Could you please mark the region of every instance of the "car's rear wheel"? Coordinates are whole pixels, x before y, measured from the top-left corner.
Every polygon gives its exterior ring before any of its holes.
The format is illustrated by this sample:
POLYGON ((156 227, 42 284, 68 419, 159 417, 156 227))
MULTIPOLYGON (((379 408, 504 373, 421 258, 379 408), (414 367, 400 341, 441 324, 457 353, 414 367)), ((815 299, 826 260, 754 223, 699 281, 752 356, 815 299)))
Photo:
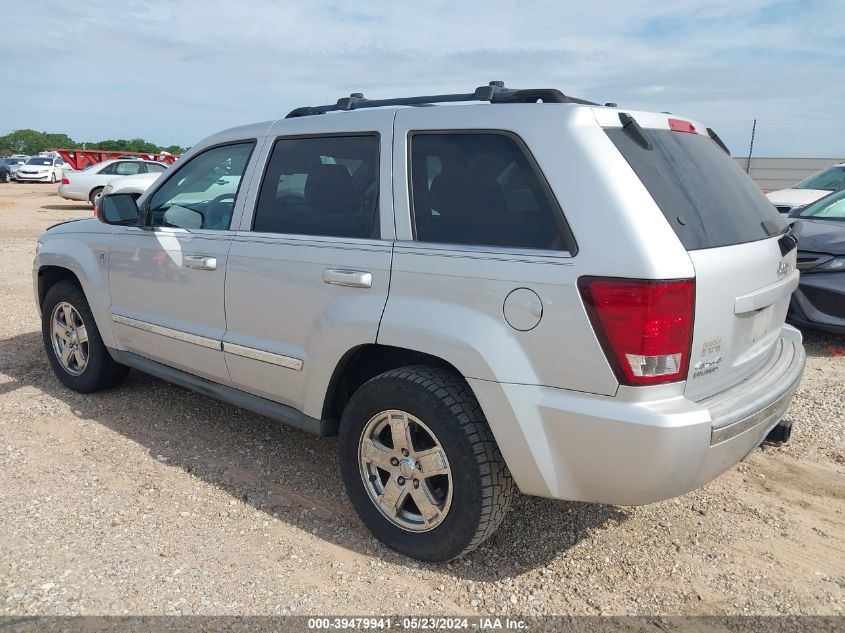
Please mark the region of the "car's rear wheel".
POLYGON ((352 397, 342 417, 339 441, 341 469, 348 494, 361 519, 377 538, 396 551, 421 560, 439 562, 457 557, 475 548, 495 531, 505 514, 513 493, 513 482, 477 401, 465 381, 453 372, 428 366, 409 366, 384 373, 365 383, 352 397))
POLYGON ((96 206, 96 199, 98 195, 103 191, 103 187, 97 187, 92 190, 89 194, 89 201, 93 208, 96 206))
POLYGON ((42 333, 45 349, 55 375, 65 386, 78 392, 89 393, 115 386, 127 376, 128 368, 115 362, 104 345, 84 293, 78 285, 71 281, 60 281, 49 289, 42 305, 42 333))

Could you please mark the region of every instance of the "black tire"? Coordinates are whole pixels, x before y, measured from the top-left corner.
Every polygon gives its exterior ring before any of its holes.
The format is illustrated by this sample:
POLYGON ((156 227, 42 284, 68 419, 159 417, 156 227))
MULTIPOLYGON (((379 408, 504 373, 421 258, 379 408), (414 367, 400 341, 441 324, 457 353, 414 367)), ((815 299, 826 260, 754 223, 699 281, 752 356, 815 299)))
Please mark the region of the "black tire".
POLYGON ((50 179, 51 184, 55 184, 57 181, 57 180, 55 172, 54 170, 51 174, 51 181, 50 179))
POLYGON ((3 177, 3 182, 7 184, 11 182, 11 176, 9 172, 5 172, 4 176, 3 177))
POLYGON ((379 540, 398 552, 422 561, 443 562, 471 551, 494 533, 507 511, 513 495, 513 481, 481 409, 468 384, 453 372, 429 366, 417 365, 391 370, 373 378, 355 392, 343 413, 339 434, 340 465, 346 489, 352 503, 363 522, 379 540), (452 504, 442 522, 429 531, 415 532, 404 529, 385 517, 368 494, 359 466, 358 449, 361 436, 370 420, 379 413, 393 409, 402 410, 419 419, 433 432, 446 455, 452 475, 452 504))
POLYGON ((103 187, 95 187, 89 194, 89 202, 93 208, 95 205, 95 199, 98 194, 102 191, 103 187))
POLYGON ((67 387, 80 393, 90 393, 113 387, 123 381, 128 373, 129 368, 114 361, 103 343, 88 303, 82 290, 76 282, 65 280, 57 283, 49 289, 42 305, 42 334, 45 350, 55 375, 67 387), (64 369, 53 347, 50 324, 54 308, 63 301, 70 304, 80 316, 86 330, 88 339, 88 352, 87 363, 81 374, 73 375, 64 369))

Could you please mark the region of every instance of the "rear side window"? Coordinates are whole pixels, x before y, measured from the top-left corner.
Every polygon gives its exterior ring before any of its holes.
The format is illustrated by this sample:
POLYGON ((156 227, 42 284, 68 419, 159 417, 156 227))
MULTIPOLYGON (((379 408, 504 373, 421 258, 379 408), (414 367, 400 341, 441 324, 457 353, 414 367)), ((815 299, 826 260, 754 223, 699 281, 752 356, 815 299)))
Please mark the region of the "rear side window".
POLYGON ((610 128, 605 131, 640 179, 687 250, 695 250, 732 245, 765 239, 780 234, 786 226, 780 215, 753 182, 717 144, 704 135, 666 130, 644 129, 644 133, 653 147, 645 149, 620 128, 610 128))
POLYGON ((145 163, 146 169, 148 173, 161 173, 165 171, 168 165, 163 164, 151 163, 147 162, 149 163, 145 163))
POLYGON ((260 191, 253 226, 253 231, 262 232, 354 238, 377 237, 376 214, 378 199, 378 174, 379 142, 377 134, 356 136, 325 136, 305 138, 284 138, 277 140, 273 148, 260 191))
POLYGON ((140 162, 136 161, 124 162, 116 163, 114 173, 118 175, 134 175, 142 172, 142 166, 140 162))
POLYGON ((411 197, 416 239, 427 242, 535 249, 567 250, 574 253, 574 244, 563 216, 546 183, 522 142, 514 136, 503 132, 420 132, 412 134, 410 147, 411 197))

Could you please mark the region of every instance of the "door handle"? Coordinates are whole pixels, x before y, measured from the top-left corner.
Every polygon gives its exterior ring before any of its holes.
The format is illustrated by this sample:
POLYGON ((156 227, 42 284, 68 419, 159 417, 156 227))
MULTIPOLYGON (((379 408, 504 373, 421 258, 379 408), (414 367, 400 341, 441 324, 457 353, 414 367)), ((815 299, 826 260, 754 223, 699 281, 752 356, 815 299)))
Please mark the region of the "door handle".
POLYGON ((184 263, 186 267, 202 270, 216 270, 217 266, 217 261, 216 257, 202 256, 189 256, 184 257, 184 263))
POLYGON ((370 288, 372 285, 372 273, 366 271, 331 269, 324 269, 322 276, 323 282, 327 284, 363 288, 370 288))

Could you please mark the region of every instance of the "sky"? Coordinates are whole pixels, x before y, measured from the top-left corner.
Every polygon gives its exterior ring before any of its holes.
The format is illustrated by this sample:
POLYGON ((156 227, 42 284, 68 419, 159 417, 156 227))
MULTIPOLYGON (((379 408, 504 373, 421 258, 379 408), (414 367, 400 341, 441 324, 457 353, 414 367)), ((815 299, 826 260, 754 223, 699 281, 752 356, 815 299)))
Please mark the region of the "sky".
POLYGON ((754 156, 845 157, 845 0, 611 0, 505 1, 441 0, 343 2, 248 0, 120 0, 43 0, 10 4, 0 21, 0 135, 21 127, 67 134, 78 141, 141 137, 158 144, 190 146, 214 132, 245 123, 281 118, 296 106, 330 103, 355 91, 370 98, 470 91, 495 79, 520 88, 555 87, 570 95, 636 109, 666 111, 694 118, 717 131, 736 156, 747 156, 753 118, 757 119, 754 156))

